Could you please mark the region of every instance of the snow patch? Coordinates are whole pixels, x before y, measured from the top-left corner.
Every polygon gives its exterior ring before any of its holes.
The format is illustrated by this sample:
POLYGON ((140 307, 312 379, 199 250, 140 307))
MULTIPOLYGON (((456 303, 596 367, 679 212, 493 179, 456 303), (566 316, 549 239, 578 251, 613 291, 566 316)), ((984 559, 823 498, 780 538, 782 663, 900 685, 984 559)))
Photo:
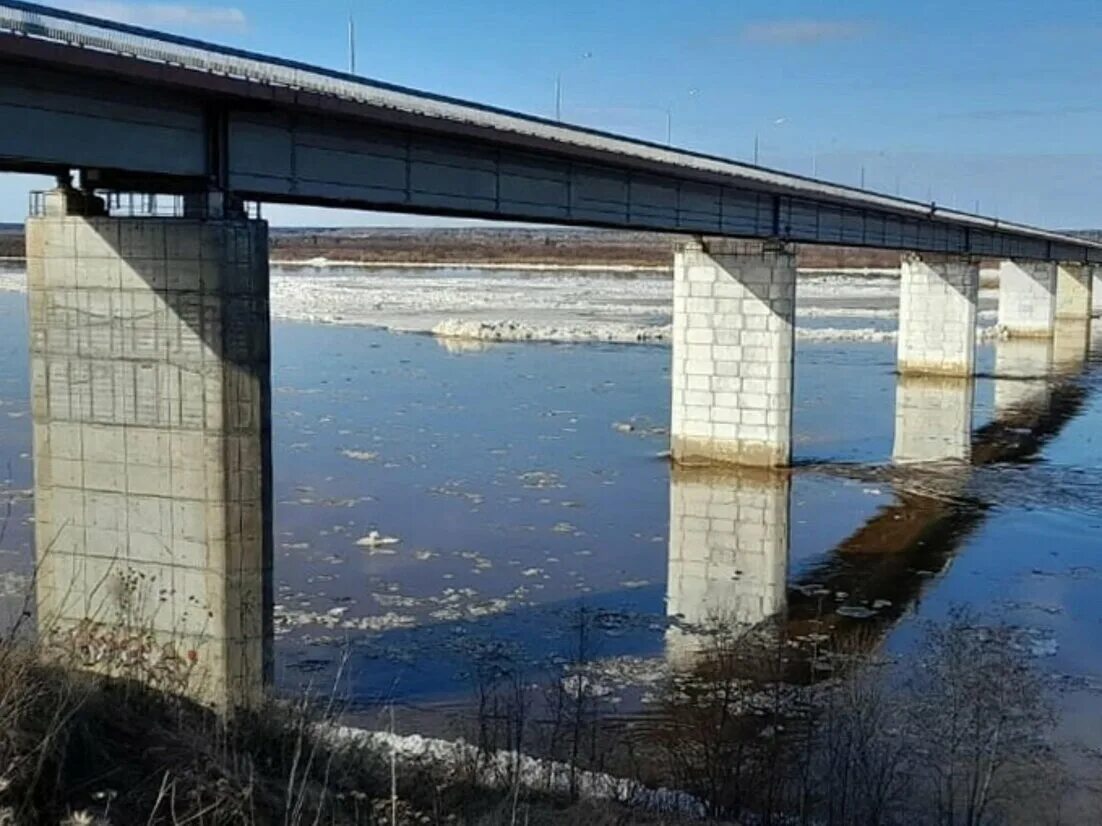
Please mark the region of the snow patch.
POLYGON ((533 324, 518 320, 491 320, 483 321, 449 318, 435 325, 431 331, 435 336, 448 339, 467 339, 493 341, 593 342, 626 343, 664 342, 669 340, 672 330, 670 324, 648 327, 639 327, 610 323, 594 323, 587 326, 573 325, 554 326, 533 324))
POLYGON ((652 811, 702 817, 706 814, 706 807, 698 798, 685 792, 662 788, 650 788, 636 781, 591 771, 572 771, 567 763, 539 759, 514 751, 486 752, 462 740, 450 741, 418 735, 401 735, 342 726, 319 726, 319 733, 337 743, 350 743, 393 757, 400 765, 419 768, 431 767, 446 772, 462 769, 475 769, 477 784, 491 788, 508 788, 516 779, 523 788, 538 792, 557 794, 569 794, 573 785, 580 796, 593 800, 611 800, 628 806, 652 811))

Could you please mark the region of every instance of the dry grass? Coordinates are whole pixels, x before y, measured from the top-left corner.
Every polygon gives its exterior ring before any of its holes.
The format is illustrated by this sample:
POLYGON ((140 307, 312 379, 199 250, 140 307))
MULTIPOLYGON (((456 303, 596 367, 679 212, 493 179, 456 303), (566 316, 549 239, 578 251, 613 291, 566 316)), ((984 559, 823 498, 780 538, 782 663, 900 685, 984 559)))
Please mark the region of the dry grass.
POLYGON ((269 701, 260 709, 225 717, 180 697, 160 692, 134 681, 65 669, 56 664, 44 664, 33 647, 8 643, 0 645, 0 823, 142 824, 287 824, 537 824, 575 821, 588 824, 671 823, 610 804, 564 801, 525 794, 520 802, 508 789, 491 791, 473 786, 462 777, 442 777, 428 770, 403 769, 397 778, 398 806, 392 807, 389 757, 364 747, 319 736, 319 725, 335 716, 334 704, 322 698, 306 698, 295 704, 269 701))

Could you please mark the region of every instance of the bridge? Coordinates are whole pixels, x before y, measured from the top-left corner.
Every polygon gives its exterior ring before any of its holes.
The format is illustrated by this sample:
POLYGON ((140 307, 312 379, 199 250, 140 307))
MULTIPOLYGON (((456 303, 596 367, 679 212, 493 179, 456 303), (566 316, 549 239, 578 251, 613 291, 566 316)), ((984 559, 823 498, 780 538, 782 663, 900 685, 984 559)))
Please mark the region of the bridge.
MULTIPOLYGON (((674 262, 671 456, 680 464, 785 467, 791 462, 796 243, 853 245, 902 251, 899 370, 916 381, 969 381, 975 366, 976 303, 982 268, 999 270, 999 323, 1007 335, 1051 342, 1061 321, 1086 324, 1102 258, 1101 243, 389 85, 338 72, 10 0, 0 4, 0 123, 0 171, 52 173, 59 186, 35 200, 27 227, 39 597, 62 617, 92 617, 119 594, 93 586, 126 565, 202 605, 218 589, 222 614, 172 620, 237 669, 233 692, 244 693, 257 669, 251 641, 270 639, 272 539, 267 225, 246 213, 246 202, 276 202, 669 232, 691 235, 674 262), (177 194, 181 210, 172 216, 129 214, 112 192, 177 194)), ((913 407, 936 405, 937 395, 915 391, 913 407)))

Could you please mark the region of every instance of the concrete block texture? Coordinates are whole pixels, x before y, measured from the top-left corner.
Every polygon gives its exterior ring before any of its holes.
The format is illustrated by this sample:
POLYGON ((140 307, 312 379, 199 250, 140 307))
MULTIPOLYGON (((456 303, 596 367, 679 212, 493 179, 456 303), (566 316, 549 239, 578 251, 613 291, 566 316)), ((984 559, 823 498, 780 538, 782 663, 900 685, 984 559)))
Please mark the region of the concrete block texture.
POLYGON ((1003 260, 1000 266, 999 277, 998 326, 1009 336, 1023 337, 1051 336, 1056 314, 1056 294, 1057 264, 1050 262, 1003 260))
POLYGON ((115 218, 52 214, 27 221, 31 322, 32 389, 35 436, 37 586, 39 629, 59 649, 102 652, 89 666, 109 669, 119 664, 105 652, 112 645, 129 652, 123 659, 143 677, 217 707, 243 706, 258 698, 271 666, 272 545, 271 530, 270 391, 267 231, 265 223, 243 219, 115 218))
POLYGON ((979 262, 965 257, 907 254, 902 257, 900 292, 899 332, 897 356, 899 373, 957 376, 970 376, 975 369, 976 311, 979 281, 979 262))
POLYGON ((789 246, 767 242, 707 241, 685 244, 675 255, 674 282, 671 450, 675 462, 687 465, 723 464, 776 467, 791 463, 791 435, 796 267, 793 251, 789 246))
POLYGON ((908 463, 954 461, 969 462, 971 458, 971 449, 974 384, 972 377, 957 377, 901 374, 897 379, 894 440, 892 458, 895 463, 908 463))
POLYGON ((1092 291, 1091 303, 1093 316, 1102 316, 1102 266, 1093 264, 1090 268, 1091 273, 1092 291))
POLYGON ((690 655, 717 630, 740 632, 764 621, 785 609, 790 528, 789 524, 791 481, 786 473, 762 469, 673 468, 670 483, 670 536, 667 584, 667 613, 678 621, 667 634, 667 653, 676 661, 690 655))
POLYGON ((1057 272, 1055 318, 1059 320, 1081 320, 1090 318, 1092 310, 1092 296, 1093 266, 1077 263, 1057 263, 1057 272))

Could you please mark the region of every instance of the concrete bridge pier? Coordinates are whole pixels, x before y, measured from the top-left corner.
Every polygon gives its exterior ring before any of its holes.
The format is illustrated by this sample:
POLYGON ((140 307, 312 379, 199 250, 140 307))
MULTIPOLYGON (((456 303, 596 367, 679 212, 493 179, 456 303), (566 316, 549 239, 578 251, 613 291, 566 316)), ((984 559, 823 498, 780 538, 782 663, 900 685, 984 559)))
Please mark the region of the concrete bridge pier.
POLYGON ((1056 312, 1057 264, 1053 262, 1005 260, 1000 263, 999 278, 998 325, 1009 337, 1048 337, 1052 335, 1056 312))
POLYGON ((899 326, 897 361, 900 374, 954 376, 970 376, 974 373, 979 267, 978 260, 963 256, 907 253, 903 257, 901 263, 899 326))
POLYGON ((1092 297, 1093 267, 1085 264, 1065 262, 1057 265, 1056 301, 1054 317, 1056 321, 1084 321, 1090 318, 1092 310, 1092 297))
POLYGON ((109 217, 98 200, 61 188, 44 195, 41 209, 27 223, 34 446, 38 622, 46 647, 77 665, 137 679, 220 708, 248 704, 259 695, 271 667, 272 559, 267 224, 238 214, 199 215, 193 198, 183 217, 109 217))
POLYGON ((707 239, 686 244, 675 253, 674 280, 671 451, 674 462, 686 465, 735 465, 781 467, 790 464, 791 449, 796 263, 792 247, 776 242, 742 242, 707 239))
POLYGON ((673 468, 670 480, 670 532, 667 585, 667 612, 685 625, 667 631, 667 654, 673 662, 685 664, 716 631, 726 637, 739 635, 785 609, 790 529, 791 480, 786 473, 757 468, 673 468))
POLYGON ((1102 316, 1102 265, 1091 265, 1092 295, 1091 304, 1093 316, 1102 316))

